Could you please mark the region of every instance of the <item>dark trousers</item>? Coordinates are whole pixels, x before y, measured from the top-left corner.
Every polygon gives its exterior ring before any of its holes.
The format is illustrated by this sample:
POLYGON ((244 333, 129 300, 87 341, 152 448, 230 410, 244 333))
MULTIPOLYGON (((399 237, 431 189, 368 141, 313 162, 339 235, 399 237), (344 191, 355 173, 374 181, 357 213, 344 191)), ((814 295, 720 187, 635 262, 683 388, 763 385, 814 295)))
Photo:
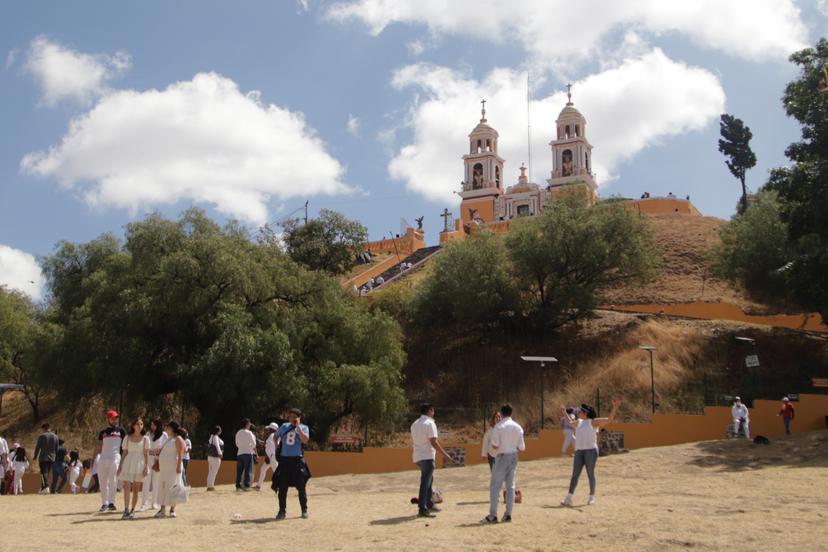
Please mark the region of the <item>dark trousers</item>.
POLYGON ((792 418, 783 418, 784 425, 785 429, 785 434, 790 436, 791 432, 791 424, 792 418))
POLYGON ((62 462, 53 464, 52 469, 52 478, 50 488, 50 493, 58 493, 62 492, 63 488, 67 481, 66 465, 62 462))
POLYGON ((98 492, 100 488, 99 479, 97 474, 92 475, 92 482, 88 491, 88 494, 96 493, 98 492))
POLYGON ((239 454, 237 458, 236 483, 235 484, 236 488, 248 488, 251 486, 253 466, 253 454, 239 454))
POLYGON ((51 468, 54 461, 39 459, 39 466, 41 482, 41 491, 49 486, 49 475, 51 472, 51 468))
POLYGON ((187 469, 189 461, 189 459, 182 459, 182 480, 184 484, 184 486, 189 486, 187 479, 187 469))
POLYGON ((301 511, 306 513, 307 509, 306 478, 301 474, 296 474, 299 470, 299 463, 302 459, 298 457, 282 457, 280 460, 280 465, 278 493, 279 512, 286 513, 287 494, 290 486, 295 486, 298 494, 301 511))
POLYGON ((432 495, 433 475, 435 468, 435 460, 423 460, 416 463, 420 467, 421 473, 418 501, 418 507, 421 512, 425 512, 433 507, 432 495))

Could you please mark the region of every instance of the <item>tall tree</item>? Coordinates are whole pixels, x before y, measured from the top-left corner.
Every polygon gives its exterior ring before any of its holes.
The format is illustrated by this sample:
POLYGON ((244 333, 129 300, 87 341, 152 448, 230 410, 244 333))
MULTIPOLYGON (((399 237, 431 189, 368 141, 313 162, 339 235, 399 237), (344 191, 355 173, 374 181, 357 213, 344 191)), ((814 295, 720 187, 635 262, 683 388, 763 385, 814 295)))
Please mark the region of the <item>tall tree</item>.
POLYGON ((744 212, 747 208, 746 171, 756 165, 756 157, 749 144, 752 137, 752 133, 742 120, 728 114, 721 114, 720 133, 722 137, 718 142, 718 150, 727 157, 726 163, 730 171, 741 182, 742 192, 740 212, 744 212))
POLYGON ((45 354, 48 344, 46 329, 41 325, 40 314, 34 303, 22 293, 0 286, 0 379, 7 379, 14 383, 23 385, 23 392, 32 410, 32 415, 36 421, 39 417, 39 404, 44 388, 42 384, 43 366, 37 357, 38 352, 45 354))
POLYGON ((283 224, 284 230, 283 238, 288 255, 295 261, 300 263, 312 270, 320 270, 336 275, 345 273, 358 263, 358 256, 367 243, 367 230, 360 222, 350 220, 340 213, 324 209, 320 211, 319 218, 313 219, 304 224, 295 219, 289 220, 283 224))

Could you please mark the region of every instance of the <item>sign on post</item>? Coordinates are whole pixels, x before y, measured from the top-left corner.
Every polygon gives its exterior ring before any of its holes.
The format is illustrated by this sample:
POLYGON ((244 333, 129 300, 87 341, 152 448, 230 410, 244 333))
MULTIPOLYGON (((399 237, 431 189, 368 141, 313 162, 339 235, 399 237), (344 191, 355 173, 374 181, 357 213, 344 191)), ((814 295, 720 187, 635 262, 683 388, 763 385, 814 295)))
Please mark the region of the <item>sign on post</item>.
POLYGON ((754 354, 750 355, 748 355, 745 359, 745 363, 746 367, 750 368, 754 368, 760 366, 758 356, 754 354))
POLYGON ((351 435, 331 435, 328 441, 332 444, 338 444, 357 445, 361 443, 361 439, 359 436, 351 435))

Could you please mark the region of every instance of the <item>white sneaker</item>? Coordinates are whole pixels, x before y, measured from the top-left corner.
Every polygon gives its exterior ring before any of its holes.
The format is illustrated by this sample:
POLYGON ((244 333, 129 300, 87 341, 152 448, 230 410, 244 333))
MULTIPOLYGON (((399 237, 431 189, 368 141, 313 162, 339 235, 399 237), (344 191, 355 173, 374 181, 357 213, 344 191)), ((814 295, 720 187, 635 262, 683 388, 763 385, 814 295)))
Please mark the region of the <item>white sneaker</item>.
POLYGON ((588 499, 587 505, 595 505, 597 501, 595 495, 590 495, 588 499))
POLYGON ((570 507, 573 505, 572 499, 572 495, 568 495, 560 502, 561 506, 570 507))
POLYGON ((137 510, 140 512, 145 512, 147 510, 147 506, 145 505, 141 505, 141 507, 137 510))

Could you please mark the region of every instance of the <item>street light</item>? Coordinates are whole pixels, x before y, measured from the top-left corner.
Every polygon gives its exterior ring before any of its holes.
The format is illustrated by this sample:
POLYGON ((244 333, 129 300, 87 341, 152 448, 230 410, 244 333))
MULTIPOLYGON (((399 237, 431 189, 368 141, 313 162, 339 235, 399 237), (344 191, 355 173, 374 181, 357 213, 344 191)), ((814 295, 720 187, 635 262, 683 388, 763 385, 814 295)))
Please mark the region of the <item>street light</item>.
POLYGON ((647 345, 638 346, 639 348, 648 352, 649 354, 651 373, 651 398, 652 412, 654 415, 656 410, 655 401, 654 371, 653 354, 657 347, 647 345))
POLYGON ((540 365, 540 429, 544 429, 544 387, 545 379, 544 375, 546 363, 559 362, 555 357, 531 356, 523 356, 522 354, 521 359, 528 362, 538 362, 540 365))

